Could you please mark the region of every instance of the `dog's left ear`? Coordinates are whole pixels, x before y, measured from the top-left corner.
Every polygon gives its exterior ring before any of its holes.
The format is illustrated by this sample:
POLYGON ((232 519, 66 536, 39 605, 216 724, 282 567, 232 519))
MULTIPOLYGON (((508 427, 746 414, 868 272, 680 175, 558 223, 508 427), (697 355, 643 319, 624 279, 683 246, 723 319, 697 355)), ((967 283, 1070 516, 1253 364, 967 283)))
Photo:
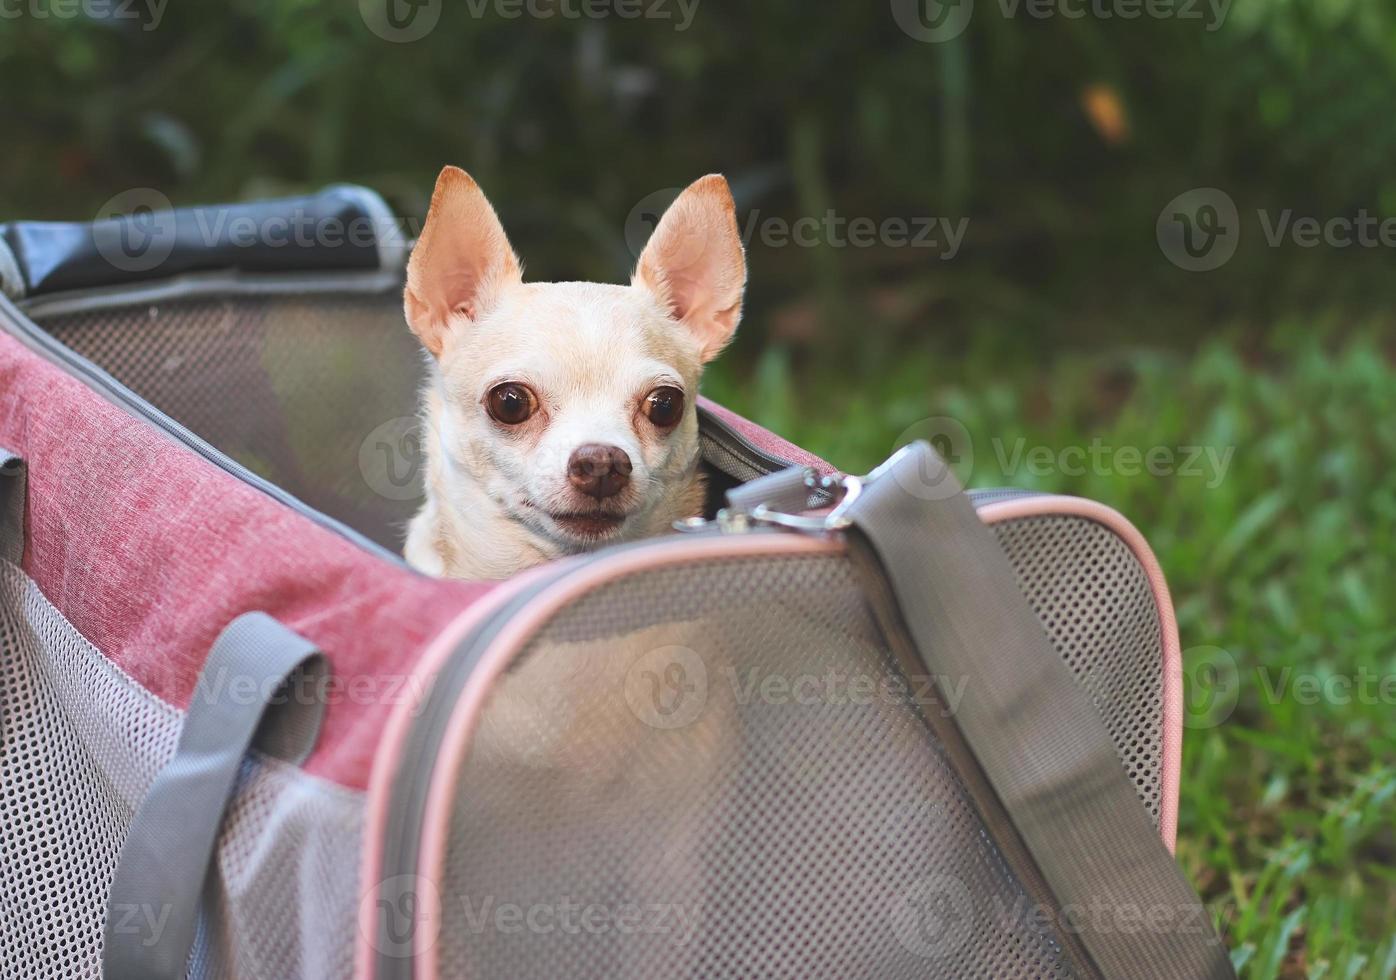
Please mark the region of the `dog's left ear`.
POLYGON ((407 269, 404 302, 406 320, 431 354, 440 356, 453 323, 459 316, 470 322, 480 320, 495 303, 503 286, 522 280, 521 268, 496 213, 475 181, 464 170, 448 166, 442 170, 434 191, 426 222, 413 251, 407 269))
POLYGON ((675 318, 699 339, 703 362, 711 361, 733 337, 741 317, 743 294, 747 275, 744 253, 736 220, 734 202, 726 179, 720 175, 709 175, 688 186, 666 211, 639 259, 631 284, 649 289, 675 318))

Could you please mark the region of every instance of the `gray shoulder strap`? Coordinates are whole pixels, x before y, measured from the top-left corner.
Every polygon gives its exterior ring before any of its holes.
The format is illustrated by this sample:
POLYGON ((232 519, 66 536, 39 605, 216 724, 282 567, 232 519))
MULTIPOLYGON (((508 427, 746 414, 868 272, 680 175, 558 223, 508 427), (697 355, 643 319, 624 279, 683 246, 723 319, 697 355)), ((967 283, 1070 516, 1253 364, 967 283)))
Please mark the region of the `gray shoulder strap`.
POLYGON ((26 469, 23 458, 0 446, 0 558, 18 565, 22 559, 24 544, 24 517, 26 482, 26 469))
POLYGON ((1093 705, 1053 646, 1019 587, 1012 565, 945 463, 923 442, 904 449, 847 507, 851 548, 876 581, 872 590, 891 598, 878 613, 883 629, 907 639, 933 676, 964 680, 964 692, 951 720, 1015 834, 1077 946, 1100 977, 1227 979, 1235 974, 1207 913, 1153 827, 1093 705))
POLYGON ((323 683, 328 662, 310 643, 263 613, 248 613, 233 621, 214 643, 191 700, 175 754, 158 776, 138 809, 121 851, 107 906, 102 975, 107 980, 179 980, 185 976, 197 926, 199 902, 211 863, 219 829, 243 757, 254 744, 263 753, 295 763, 305 759, 317 738, 323 710, 323 683))

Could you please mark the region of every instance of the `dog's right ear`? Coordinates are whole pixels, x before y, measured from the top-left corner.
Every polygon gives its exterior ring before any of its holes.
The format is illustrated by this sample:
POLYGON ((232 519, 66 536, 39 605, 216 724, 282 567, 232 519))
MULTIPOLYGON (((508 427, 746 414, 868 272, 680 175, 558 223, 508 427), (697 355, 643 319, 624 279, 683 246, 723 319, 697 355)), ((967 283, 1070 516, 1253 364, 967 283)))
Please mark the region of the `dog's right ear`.
POLYGON ((447 165, 438 177, 425 225, 414 248, 407 269, 404 305, 406 318, 414 333, 435 357, 441 354, 455 318, 476 321, 486 314, 506 284, 521 281, 521 269, 496 213, 475 181, 462 169, 447 165))
POLYGON ((725 178, 713 173, 687 187, 665 212, 640 257, 632 282, 651 291, 673 317, 700 341, 702 362, 710 362, 733 337, 740 320, 747 272, 732 194, 725 178))

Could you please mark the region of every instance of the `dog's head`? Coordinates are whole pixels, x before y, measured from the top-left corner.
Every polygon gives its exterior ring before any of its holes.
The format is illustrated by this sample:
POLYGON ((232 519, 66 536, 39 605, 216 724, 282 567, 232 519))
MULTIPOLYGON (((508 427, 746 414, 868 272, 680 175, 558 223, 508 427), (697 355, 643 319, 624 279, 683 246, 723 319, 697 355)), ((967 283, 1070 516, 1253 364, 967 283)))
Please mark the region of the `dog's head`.
POLYGON ((427 410, 442 477, 428 491, 446 495, 483 492, 512 520, 563 553, 654 533, 677 517, 678 494, 696 487, 698 436, 695 404, 701 368, 729 342, 739 323, 746 271, 730 190, 721 175, 702 178, 683 192, 660 221, 627 286, 586 283, 527 283, 497 216, 478 185, 461 169, 447 167, 438 178, 427 220, 408 267, 405 306, 408 323, 437 363, 427 410))

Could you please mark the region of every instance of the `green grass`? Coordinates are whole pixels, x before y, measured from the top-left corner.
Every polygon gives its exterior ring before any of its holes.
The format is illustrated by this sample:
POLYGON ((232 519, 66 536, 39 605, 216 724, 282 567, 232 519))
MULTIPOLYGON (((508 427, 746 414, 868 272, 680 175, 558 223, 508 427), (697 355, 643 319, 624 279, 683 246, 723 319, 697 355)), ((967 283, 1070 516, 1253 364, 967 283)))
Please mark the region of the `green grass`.
POLYGON ((973 439, 970 484, 1023 486, 1087 496, 1114 506, 1136 523, 1151 541, 1173 588, 1189 679, 1178 859, 1210 907, 1243 977, 1386 978, 1396 975, 1396 557, 1396 373, 1388 332, 1321 331, 1293 324, 1263 338, 1218 337, 1187 353, 1124 349, 1059 352, 1048 358, 1015 349, 1006 337, 982 330, 967 350, 896 357, 833 376, 778 347, 750 365, 737 356, 715 369, 708 392, 849 470, 865 470, 889 454, 907 431, 925 437, 927 417, 953 417, 973 439), (1055 464, 1013 465, 1014 446, 1089 447, 1094 439, 1109 447, 1210 447, 1230 464, 1159 476, 1133 472, 1130 457, 1105 456, 1099 472, 1065 473, 1055 464))

